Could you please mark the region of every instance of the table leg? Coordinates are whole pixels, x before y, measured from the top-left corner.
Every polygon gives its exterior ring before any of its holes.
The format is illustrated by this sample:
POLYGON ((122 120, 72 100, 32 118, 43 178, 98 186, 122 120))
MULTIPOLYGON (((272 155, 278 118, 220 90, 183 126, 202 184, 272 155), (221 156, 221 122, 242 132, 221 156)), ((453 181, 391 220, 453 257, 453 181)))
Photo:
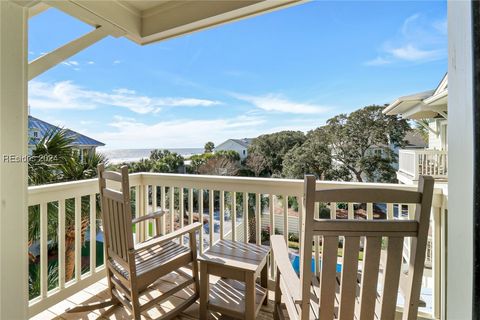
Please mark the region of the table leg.
POLYGON ((207 271, 207 265, 204 261, 200 262, 200 320, 207 320, 208 318, 208 312, 207 308, 209 293, 209 275, 207 271))
POLYGON ((256 292, 255 288, 256 284, 255 277, 255 273, 248 273, 246 274, 245 285, 246 283, 245 292, 245 319, 248 320, 254 320, 255 318, 255 304, 256 292))
POLYGON ((260 279, 261 286, 266 289, 267 289, 267 294, 263 302, 264 306, 268 304, 268 267, 268 263, 266 263, 261 272, 260 279))

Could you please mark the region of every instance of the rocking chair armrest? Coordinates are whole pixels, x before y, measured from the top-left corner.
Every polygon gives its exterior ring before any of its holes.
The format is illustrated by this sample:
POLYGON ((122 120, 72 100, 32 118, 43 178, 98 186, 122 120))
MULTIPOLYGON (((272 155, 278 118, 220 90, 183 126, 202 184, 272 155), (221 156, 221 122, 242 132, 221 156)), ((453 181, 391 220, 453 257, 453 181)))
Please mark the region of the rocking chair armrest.
POLYGON ((132 251, 133 253, 149 249, 150 248, 175 239, 180 237, 188 233, 193 234, 202 227, 202 223, 197 222, 196 223, 190 224, 182 228, 168 234, 148 240, 137 245, 135 247, 132 251))
MULTIPOLYGON (((301 293, 300 280, 298 276, 294 270, 289 258, 288 249, 283 235, 272 235, 271 238, 271 244, 273 255, 277 268, 277 272, 279 272, 279 281, 283 282, 285 287, 288 292, 281 292, 285 295, 289 296, 295 303, 299 303, 302 301, 301 297, 301 293)), ((280 283, 276 282, 276 286, 280 286, 280 283)))
POLYGON ((162 210, 160 210, 149 214, 132 219, 132 224, 135 224, 144 221, 154 219, 158 219, 162 217, 166 212, 162 210))

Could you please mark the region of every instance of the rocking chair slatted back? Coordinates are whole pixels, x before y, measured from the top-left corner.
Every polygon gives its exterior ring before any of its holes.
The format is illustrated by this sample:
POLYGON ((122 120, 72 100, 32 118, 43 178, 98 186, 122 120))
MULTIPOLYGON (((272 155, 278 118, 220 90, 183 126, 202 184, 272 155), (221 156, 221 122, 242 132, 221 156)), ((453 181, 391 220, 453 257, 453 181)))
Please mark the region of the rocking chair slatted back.
MULTIPOLYGON (((118 263, 125 266, 129 265, 129 250, 134 249, 132 223, 132 219, 128 175, 128 169, 126 166, 121 168, 121 174, 114 172, 99 170, 99 180, 100 194, 102 203, 102 207, 104 211, 104 229, 106 237, 106 247, 109 258, 114 259, 118 263), (120 192, 111 188, 107 187, 107 179, 115 183, 121 182, 121 186, 120 192), (126 179, 121 178, 126 176, 126 179)), ((131 264, 134 268, 134 263, 131 264)))
MULTIPOLYGON (((416 320, 418 310, 428 235, 434 180, 430 177, 420 177, 417 191, 405 191, 390 189, 367 188, 353 189, 316 190, 316 180, 314 176, 305 176, 304 214, 302 218, 302 230, 300 272, 300 280, 289 270, 289 266, 278 265, 277 285, 281 289, 276 291, 276 316, 280 317, 280 296, 283 295, 290 319, 394 319, 395 315, 399 288, 404 297, 403 320, 416 320), (356 220, 316 219, 316 202, 342 202, 414 204, 416 209, 413 220, 356 220), (312 244, 317 236, 322 240, 321 262, 317 275, 312 273, 312 244), (403 254, 404 246, 410 253, 407 259, 403 254), (338 259, 339 248, 343 248, 342 259, 338 259), (359 255, 363 246, 363 261, 359 261, 359 255), (298 280, 299 286, 291 285, 298 280)), ((287 254, 288 250, 281 236, 272 236, 272 243, 275 259, 281 264, 281 256, 287 254)))

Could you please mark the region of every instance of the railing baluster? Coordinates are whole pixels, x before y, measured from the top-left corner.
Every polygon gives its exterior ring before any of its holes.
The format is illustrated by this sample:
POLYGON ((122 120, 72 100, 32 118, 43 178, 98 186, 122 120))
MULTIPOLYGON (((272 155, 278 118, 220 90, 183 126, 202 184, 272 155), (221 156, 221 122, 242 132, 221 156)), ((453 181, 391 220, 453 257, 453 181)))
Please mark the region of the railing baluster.
MULTIPOLYGON (((140 189, 141 190, 140 186, 135 186, 135 217, 139 217, 140 213, 140 207, 141 199, 140 201, 141 196, 140 193, 141 193, 140 189)), ((136 224, 135 227, 135 241, 136 243, 140 243, 142 241, 141 238, 141 232, 140 230, 141 228, 139 224, 136 224)))
POLYGON ((236 233, 236 221, 237 217, 236 198, 236 192, 232 192, 232 212, 231 216, 232 224, 232 238, 231 236, 232 241, 236 241, 237 240, 236 233))
POLYGON ((336 219, 337 217, 337 203, 335 202, 331 202, 330 205, 330 215, 331 219, 336 219))
POLYGON ((59 287, 60 290, 65 287, 65 199, 59 199, 58 202, 58 224, 59 228, 58 233, 58 265, 59 287))
POLYGON ((194 210, 193 193, 193 189, 191 188, 189 188, 188 195, 188 220, 189 224, 192 224, 193 222, 194 214, 194 210))
POLYGON ((353 203, 349 203, 347 204, 348 208, 348 219, 354 219, 354 205, 353 203))
MULTIPOLYGON (((274 213, 275 209, 274 204, 274 195, 270 193, 269 198, 269 203, 270 223, 270 234, 269 236, 275 235, 275 220, 274 213)), ((271 277, 274 278, 275 272, 275 267, 273 255, 273 252, 271 252, 271 256, 270 267, 271 277)))
POLYGON ((48 231, 47 233, 48 227, 48 212, 47 203, 41 203, 40 206, 40 281, 41 297, 46 299, 48 290, 48 231))
POLYGON ((220 224, 220 239, 223 240, 224 238, 224 224, 225 218, 224 220, 225 202, 225 192, 222 190, 220 190, 220 210, 219 214, 220 224))
POLYGON ((255 211, 256 219, 256 242, 257 244, 261 244, 261 194, 257 193, 256 194, 256 213, 255 211))
MULTIPOLYGON (((143 216, 148 214, 149 204, 149 185, 145 185, 142 189, 143 189, 143 202, 142 200, 143 205, 141 211, 143 216)), ((153 222, 148 220, 141 223, 143 228, 142 232, 144 241, 148 239, 151 235, 150 230, 150 224, 153 222)))
POLYGON ((75 279, 77 282, 81 280, 81 228, 82 230, 81 221, 81 197, 75 197, 75 279))
MULTIPOLYGON (((156 212, 157 210, 157 189, 158 191, 157 185, 152 185, 152 212, 156 212)), ((161 231, 160 230, 156 221, 158 220, 155 220, 155 222, 153 225, 153 235, 159 235, 157 234, 161 231)))
MULTIPOLYGON (((184 201, 184 189, 185 188, 181 187, 179 189, 179 227, 180 229, 184 227, 184 218, 185 214, 184 201)), ((180 239, 180 244, 183 245, 184 243, 184 236, 181 236, 180 239)))
MULTIPOLYGON (((161 209, 164 213, 166 210, 166 193, 165 186, 162 185, 161 188, 161 209)), ((161 234, 164 235, 166 234, 166 215, 165 212, 162 216, 161 221, 162 222, 161 229, 161 234)))
POLYGON ((198 203, 199 213, 199 221, 202 225, 201 229, 199 233, 200 245, 200 252, 203 253, 204 251, 204 224, 203 213, 204 209, 203 202, 204 199, 203 194, 203 189, 199 189, 198 192, 198 197, 199 205, 198 203))
POLYGON ((249 193, 245 192, 243 194, 243 213, 244 233, 244 242, 247 243, 248 243, 249 239, 249 219, 248 214, 249 216, 248 209, 248 194, 249 193))
POLYGON ((175 230, 175 210, 174 193, 174 189, 176 189, 172 186, 171 185, 169 189, 170 201, 169 207, 170 221, 170 232, 176 231, 175 230))
POLYGON ((289 226, 288 207, 288 195, 284 195, 283 198, 283 216, 284 222, 283 220, 284 226, 284 235, 286 243, 288 244, 289 238, 289 226))
MULTIPOLYGON (((320 237, 318 236, 314 236, 314 248, 315 246, 314 255, 315 262, 314 265, 314 271, 318 278, 320 275, 320 237)), ((315 203, 315 213, 314 217, 317 219, 321 218, 320 217, 320 203, 316 202, 315 203)), ((336 215, 336 211, 332 209, 333 208, 331 205, 331 210, 330 213, 331 217, 337 216, 336 215)))
POLYGON ((209 192, 209 246, 212 247, 214 242, 214 224, 215 226, 214 217, 214 190, 210 189, 209 192))
POLYGON ((90 194, 90 203, 89 207, 90 215, 90 227, 89 225, 90 231, 90 271, 93 275, 96 271, 96 194, 90 194))
POLYGON ((368 203, 366 204, 367 214, 367 220, 372 220, 373 218, 373 203, 368 203))
POLYGON ((388 203, 387 206, 387 219, 389 220, 393 220, 394 218, 394 210, 393 203, 388 203))

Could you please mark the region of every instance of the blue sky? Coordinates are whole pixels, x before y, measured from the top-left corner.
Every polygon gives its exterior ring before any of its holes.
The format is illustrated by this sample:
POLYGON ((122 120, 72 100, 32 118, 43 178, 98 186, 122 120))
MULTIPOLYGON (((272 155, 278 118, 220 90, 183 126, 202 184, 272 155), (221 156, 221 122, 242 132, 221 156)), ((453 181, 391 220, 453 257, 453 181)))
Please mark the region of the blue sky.
MULTIPOLYGON (((219 143, 228 138, 254 137, 260 134, 289 129, 307 131, 322 125, 331 117, 342 112, 347 113, 366 105, 388 103, 400 96, 435 88, 447 69, 446 1, 356 2, 332 2, 316 1, 143 47, 123 38, 106 38, 29 82, 29 102, 32 116, 76 130, 106 143, 108 148, 156 148, 201 147, 209 140, 219 143)), ((89 31, 90 27, 54 9, 30 19, 29 56, 31 60, 89 31)))

